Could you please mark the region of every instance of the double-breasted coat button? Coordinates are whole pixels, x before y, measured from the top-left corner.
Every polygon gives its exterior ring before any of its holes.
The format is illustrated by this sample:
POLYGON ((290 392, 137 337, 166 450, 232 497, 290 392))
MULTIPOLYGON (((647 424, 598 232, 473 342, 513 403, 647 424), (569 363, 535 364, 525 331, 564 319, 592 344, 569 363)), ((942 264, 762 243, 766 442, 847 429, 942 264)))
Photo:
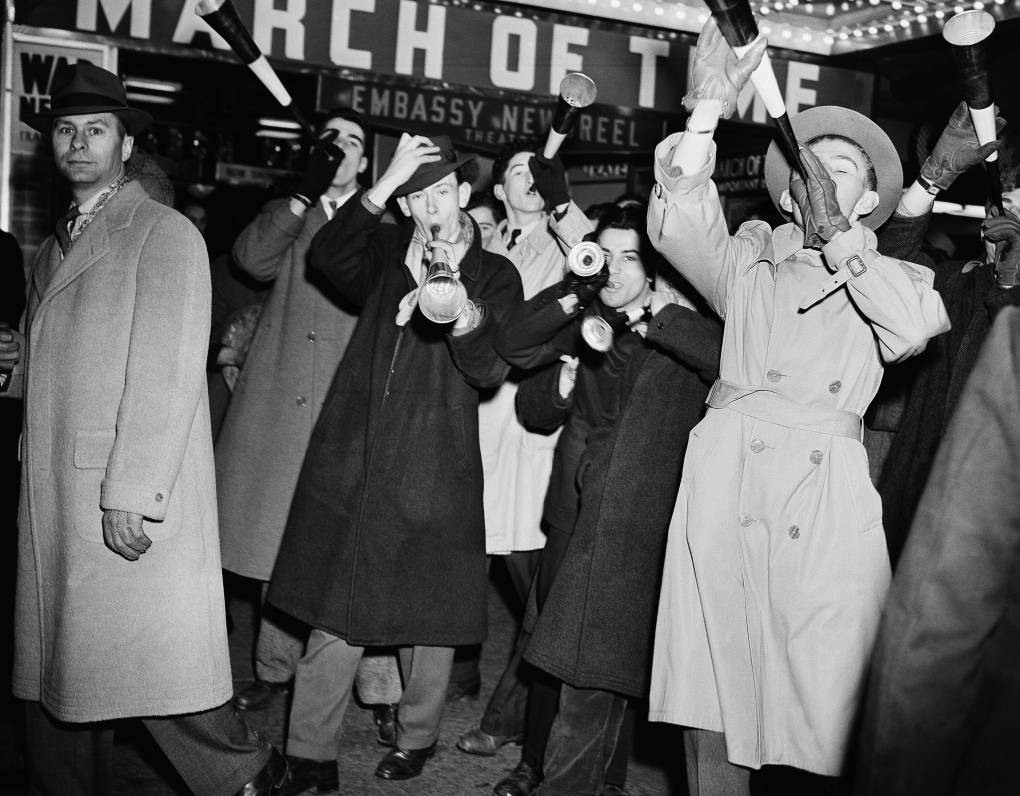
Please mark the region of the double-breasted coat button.
POLYGON ((307 404, 307 400, 305 396, 298 395, 296 399, 296 404, 299 406, 304 406, 307 404))
POLYGON ((841 388, 841 381, 835 380, 828 385, 828 389, 830 393, 835 394, 839 392, 841 388))
POLYGON ((768 381, 773 382, 778 382, 782 375, 780 371, 774 369, 770 369, 766 374, 768 381))
POLYGON ((817 465, 821 463, 824 459, 824 455, 821 451, 816 449, 811 452, 809 456, 811 463, 817 465))
POLYGON ((164 499, 164 495, 161 493, 157 493, 155 496, 155 501, 158 502, 162 502, 164 499))
POLYGON ((748 527, 754 523, 755 521, 754 517, 750 514, 745 512, 741 514, 739 518, 739 522, 742 527, 748 527))
POLYGON ((760 439, 756 439, 751 440, 750 446, 750 450, 755 453, 759 453, 763 451, 765 447, 765 443, 760 439))
POLYGON ((788 530, 788 535, 790 539, 796 540, 800 535, 800 528, 796 525, 791 525, 788 530))

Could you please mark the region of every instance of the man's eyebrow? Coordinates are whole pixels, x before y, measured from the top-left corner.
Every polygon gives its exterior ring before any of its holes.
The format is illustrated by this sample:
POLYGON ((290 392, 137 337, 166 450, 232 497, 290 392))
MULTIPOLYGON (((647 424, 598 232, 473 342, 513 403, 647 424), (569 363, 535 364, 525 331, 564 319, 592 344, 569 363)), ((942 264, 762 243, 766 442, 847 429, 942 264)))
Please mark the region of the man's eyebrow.
POLYGON ((854 166, 856 170, 860 171, 860 165, 853 158, 848 155, 840 154, 832 154, 831 159, 836 160, 845 161, 850 163, 854 166))

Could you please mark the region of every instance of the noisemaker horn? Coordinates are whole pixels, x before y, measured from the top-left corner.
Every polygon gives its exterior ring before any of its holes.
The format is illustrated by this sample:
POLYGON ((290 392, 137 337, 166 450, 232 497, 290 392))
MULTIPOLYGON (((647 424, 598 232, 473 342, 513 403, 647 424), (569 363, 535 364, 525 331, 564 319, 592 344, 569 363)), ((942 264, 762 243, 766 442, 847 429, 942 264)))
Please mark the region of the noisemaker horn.
POLYGON ((558 103, 543 151, 543 157, 548 158, 554 157, 572 128, 581 110, 588 107, 594 103, 597 95, 596 85, 589 77, 581 73, 567 73, 560 83, 558 103))
MULTIPOLYGON (((767 51, 757 68, 752 73, 750 79, 757 93, 761 98, 777 127, 779 146, 789 164, 806 180, 806 174, 800 157, 799 146, 790 123, 789 116, 767 51)), ((759 36, 758 26, 751 10, 749 0, 705 0, 723 36, 738 57, 742 57, 759 36)))
POLYGON ((195 9, 196 13, 218 34, 227 42, 238 57, 256 76, 270 92, 280 105, 286 108, 309 136, 315 138, 315 131, 307 119, 294 104, 292 97, 282 83, 278 75, 254 41, 249 32, 242 23, 232 0, 199 0, 195 9))
MULTIPOLYGON (((943 31, 943 37, 952 47, 953 55, 963 83, 964 98, 968 106, 979 143, 985 144, 996 140, 995 108, 992 100, 988 66, 988 51, 987 42, 995 27, 995 19, 987 12, 980 10, 971 10, 956 15, 946 22, 943 31)), ((997 152, 993 152, 985 161, 989 203, 1002 212, 1002 201, 997 152)))

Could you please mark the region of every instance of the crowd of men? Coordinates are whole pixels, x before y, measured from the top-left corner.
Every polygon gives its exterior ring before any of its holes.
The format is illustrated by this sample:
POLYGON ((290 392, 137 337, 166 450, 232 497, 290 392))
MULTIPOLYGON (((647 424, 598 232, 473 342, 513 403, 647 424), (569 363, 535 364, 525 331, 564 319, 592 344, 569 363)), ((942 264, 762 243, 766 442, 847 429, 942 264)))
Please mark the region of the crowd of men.
POLYGON ((353 690, 374 709, 385 752, 374 773, 393 781, 417 778, 434 754, 447 694, 478 691, 477 659, 453 660, 486 636, 487 558, 502 556, 526 619, 478 726, 458 739, 460 752, 491 756, 509 742, 522 743, 520 762, 493 789, 495 796, 623 794, 635 710, 682 727, 689 793, 726 796, 801 787, 813 793, 910 794, 1008 792, 1020 704, 1017 554, 1020 550, 1020 382, 1020 198, 1016 166, 1003 149, 1003 213, 992 209, 982 227, 985 261, 933 263, 920 251, 936 195, 1000 147, 980 144, 962 104, 909 187, 890 139, 871 119, 839 106, 816 107, 793 117, 801 168, 772 145, 764 162, 768 191, 787 224, 747 221, 731 236, 713 183, 715 131, 764 53, 764 40, 738 59, 709 21, 691 63, 688 126, 656 147, 652 196, 585 214, 572 200, 563 164, 526 143, 506 147, 492 164, 492 198, 471 197, 471 161, 447 137, 404 134, 371 187, 362 188, 372 130, 343 108, 327 113, 304 174, 291 195, 271 201, 237 238, 232 261, 254 281, 272 283, 258 311, 242 313, 222 340, 232 398, 213 440, 206 383, 212 273, 201 234, 125 166, 149 115, 129 106, 117 76, 80 62, 32 123, 48 140, 74 201, 40 251, 27 281, 28 305, 19 329, 0 327, 0 374, 5 394, 25 400, 13 692, 26 703, 26 742, 34 793, 109 793, 113 768, 112 720, 138 716, 192 791, 202 796, 333 791, 344 762, 340 730, 353 690), (263 584, 254 684, 235 696, 228 657, 221 568, 263 584), (276 750, 240 717, 282 691, 291 693, 285 750, 276 750), (875 444, 862 419, 892 365, 910 375, 905 390, 874 402, 899 417, 891 443, 875 444), (432 320, 434 296, 461 298, 448 322, 432 320), (897 517, 897 533, 883 534, 883 515, 897 517), (406 223, 384 223, 388 207, 406 223))

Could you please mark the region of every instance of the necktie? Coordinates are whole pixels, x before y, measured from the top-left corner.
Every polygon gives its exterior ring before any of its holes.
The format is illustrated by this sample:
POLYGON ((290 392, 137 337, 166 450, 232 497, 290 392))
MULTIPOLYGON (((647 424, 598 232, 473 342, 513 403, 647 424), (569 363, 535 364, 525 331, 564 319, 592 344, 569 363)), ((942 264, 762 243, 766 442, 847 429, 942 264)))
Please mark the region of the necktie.
POLYGON ((510 239, 507 245, 507 249, 508 251, 513 249, 517 243, 522 231, 521 227, 512 230, 511 234, 510 239))
POLYGON ((65 257, 71 245, 71 240, 69 230, 69 225, 75 221, 81 214, 77 206, 72 206, 58 221, 56 226, 55 233, 62 253, 65 257))
POLYGON ((331 221, 337 211, 339 204, 336 199, 328 199, 327 202, 329 207, 329 211, 328 216, 331 221))

